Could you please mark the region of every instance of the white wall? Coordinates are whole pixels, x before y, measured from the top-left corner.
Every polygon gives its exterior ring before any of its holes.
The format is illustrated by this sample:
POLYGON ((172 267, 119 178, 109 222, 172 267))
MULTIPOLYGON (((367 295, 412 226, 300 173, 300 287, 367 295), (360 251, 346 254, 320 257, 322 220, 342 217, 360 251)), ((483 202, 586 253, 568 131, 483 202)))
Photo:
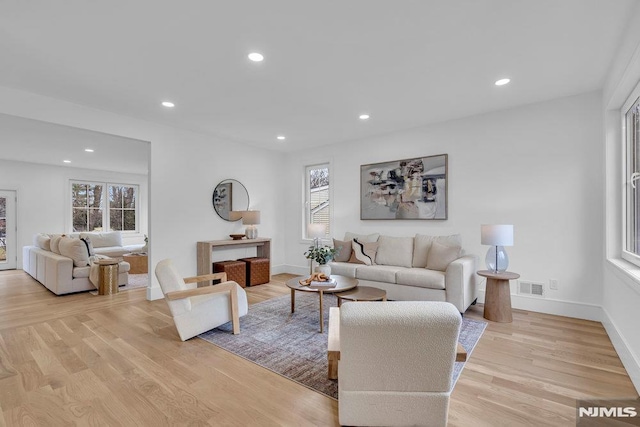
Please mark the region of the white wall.
MULTIPOLYGON (((196 274, 196 241, 228 238, 228 234, 240 231, 243 227, 238 223, 230 223, 219 218, 213 209, 211 198, 214 187, 223 179, 234 178, 243 183, 251 196, 251 208, 261 210, 261 223, 258 227, 261 237, 272 237, 272 271, 278 272, 283 261, 284 243, 280 237, 283 233, 282 204, 284 197, 280 184, 281 179, 279 175, 283 165, 282 154, 223 140, 210 136, 173 128, 10 88, 0 87, 0 113, 101 132, 150 142, 149 213, 150 262, 152 267, 163 258, 172 258, 181 274, 187 276, 196 274)), ((151 286, 146 293, 150 300, 162 297, 156 278, 151 274, 151 286)))
POLYGON ((342 238, 345 231, 372 232, 400 236, 461 233, 465 251, 479 255, 482 268, 487 247, 480 245, 480 225, 484 223, 509 223, 515 226, 515 245, 507 249, 511 260, 509 270, 520 273, 523 279, 547 283, 550 278, 559 279, 559 291, 546 290, 548 298, 513 297, 514 307, 599 320, 602 269, 603 167, 601 160, 602 121, 600 93, 591 93, 453 121, 385 136, 294 153, 287 160, 287 193, 293 196, 286 201, 287 223, 297 225, 286 229, 286 258, 290 268, 302 272, 308 265, 302 254, 309 243, 301 242, 302 166, 331 158, 332 166, 334 237, 342 238), (444 153, 449 155, 449 219, 444 221, 363 221, 359 219, 360 165, 364 164, 444 153))
MULTIPOLYGON (((640 393, 640 333, 638 329, 640 322, 640 270, 621 259, 622 222, 621 196, 626 183, 622 175, 622 161, 621 108, 623 104, 640 81, 640 26, 630 25, 620 45, 619 53, 611 66, 603 91, 603 116, 605 120, 604 137, 605 141, 604 148, 606 171, 606 220, 603 227, 606 232, 606 256, 603 260, 603 283, 602 304, 604 315, 602 321, 620 357, 636 388, 640 393)), ((640 6, 637 6, 634 13, 629 18, 631 22, 640 22, 640 6)))
POLYGON ((70 180, 81 180, 135 184, 139 185, 140 217, 140 234, 136 234, 129 240, 124 239, 127 244, 143 242, 143 234, 147 234, 147 210, 148 188, 146 175, 118 173, 77 168, 53 166, 31 163, 4 160, 0 160, 0 188, 17 190, 17 211, 18 233, 17 238, 18 252, 18 269, 22 266, 22 256, 21 247, 32 244, 34 234, 41 233, 65 233, 71 231, 70 180))

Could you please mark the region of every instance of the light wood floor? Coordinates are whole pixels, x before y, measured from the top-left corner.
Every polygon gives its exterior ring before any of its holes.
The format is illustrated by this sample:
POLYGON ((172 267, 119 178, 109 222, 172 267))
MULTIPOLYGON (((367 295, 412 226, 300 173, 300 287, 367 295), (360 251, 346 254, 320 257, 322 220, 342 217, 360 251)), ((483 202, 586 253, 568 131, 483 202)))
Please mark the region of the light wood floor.
MULTIPOLYGON (((198 339, 180 342, 164 300, 147 302, 145 289, 133 290, 110 296, 94 296, 87 293, 57 297, 21 271, 0 272, 0 426, 36 425, 45 426, 79 425, 142 426, 185 425, 253 425, 328 426, 337 425, 337 402, 198 339)), ((515 310, 513 324, 490 323, 466 365, 452 395, 449 419, 449 426, 466 426, 575 425, 575 399, 591 397, 637 397, 636 392, 600 323, 515 310)), ((270 284, 247 288, 250 304, 288 293, 283 281, 290 276, 278 275, 270 284)), ((482 306, 474 306, 466 314, 469 318, 482 319, 482 306)))

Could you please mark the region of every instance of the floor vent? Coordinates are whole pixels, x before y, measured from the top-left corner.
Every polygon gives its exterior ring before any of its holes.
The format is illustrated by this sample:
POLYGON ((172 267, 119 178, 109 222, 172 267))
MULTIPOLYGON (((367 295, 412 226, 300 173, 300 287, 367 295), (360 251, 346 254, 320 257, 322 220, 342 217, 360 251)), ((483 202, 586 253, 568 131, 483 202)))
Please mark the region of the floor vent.
POLYGON ((542 283, 526 281, 519 281, 518 293, 522 295, 528 295, 538 297, 544 297, 544 284, 542 283))

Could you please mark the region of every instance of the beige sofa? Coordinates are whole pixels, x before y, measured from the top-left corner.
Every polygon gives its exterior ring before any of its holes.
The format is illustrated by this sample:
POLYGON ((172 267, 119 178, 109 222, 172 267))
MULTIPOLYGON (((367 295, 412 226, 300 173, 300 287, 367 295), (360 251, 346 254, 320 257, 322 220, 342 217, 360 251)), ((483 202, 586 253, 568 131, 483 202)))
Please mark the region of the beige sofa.
MULTIPOLYGON (((140 249, 143 245, 123 246, 120 232, 111 232, 109 233, 70 233, 70 244, 64 246, 66 250, 61 253, 59 245, 54 244, 52 249, 52 242, 58 242, 61 235, 55 235, 39 234, 34 237, 34 246, 23 246, 23 270, 55 294, 59 295, 97 289, 95 285, 89 279, 90 270, 88 249, 79 237, 88 237, 94 247, 94 253, 114 257, 140 249)), ((128 284, 130 264, 121 260, 119 264, 119 271, 118 282, 120 286, 128 284)))
POLYGON ((350 261, 345 261, 346 255, 345 251, 335 259, 343 259, 329 263, 331 267, 331 273, 359 279, 359 286, 369 286, 386 290, 388 300, 411 301, 444 301, 452 303, 463 314, 470 305, 476 301, 476 272, 477 256, 463 254, 460 235, 442 236, 432 236, 417 234, 413 237, 380 236, 379 234, 361 235, 347 232, 343 241, 334 240, 334 246, 338 247, 346 242, 350 243, 355 239, 369 247, 377 247, 372 256, 372 265, 366 265, 358 262, 351 253, 350 261))

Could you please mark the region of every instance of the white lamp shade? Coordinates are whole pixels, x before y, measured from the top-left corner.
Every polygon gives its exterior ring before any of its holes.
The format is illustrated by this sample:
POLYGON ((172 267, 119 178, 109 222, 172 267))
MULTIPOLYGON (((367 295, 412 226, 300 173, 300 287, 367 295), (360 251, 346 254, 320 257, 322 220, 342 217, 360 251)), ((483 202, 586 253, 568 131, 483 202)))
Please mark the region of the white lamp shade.
POLYGON ((513 246, 513 225, 481 225, 481 244, 495 246, 513 246))
POLYGON ((309 238, 321 238, 325 236, 326 232, 326 225, 317 223, 307 224, 307 234, 309 238))
POLYGON ((260 224, 260 211, 254 210, 249 210, 247 211, 241 211, 242 217, 242 223, 245 225, 253 225, 260 224))

